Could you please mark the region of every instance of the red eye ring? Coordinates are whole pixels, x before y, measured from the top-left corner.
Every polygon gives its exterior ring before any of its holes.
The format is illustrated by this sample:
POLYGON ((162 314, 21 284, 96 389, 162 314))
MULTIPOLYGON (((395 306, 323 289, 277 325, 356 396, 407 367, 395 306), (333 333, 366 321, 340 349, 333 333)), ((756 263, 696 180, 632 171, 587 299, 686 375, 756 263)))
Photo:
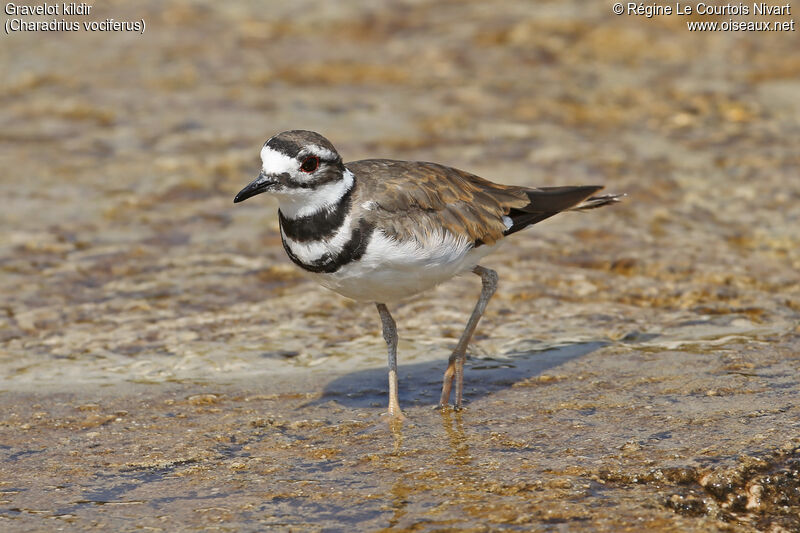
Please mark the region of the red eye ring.
POLYGON ((300 168, 303 172, 310 173, 315 171, 319 166, 319 158, 316 156, 307 156, 304 160, 300 168))

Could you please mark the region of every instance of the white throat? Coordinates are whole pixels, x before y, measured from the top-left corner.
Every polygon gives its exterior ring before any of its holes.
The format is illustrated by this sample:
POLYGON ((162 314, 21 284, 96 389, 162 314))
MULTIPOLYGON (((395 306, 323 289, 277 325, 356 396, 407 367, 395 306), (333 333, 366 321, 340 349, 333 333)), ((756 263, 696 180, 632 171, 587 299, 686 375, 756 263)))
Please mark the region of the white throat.
POLYGON ((341 180, 330 182, 311 189, 301 188, 276 192, 275 195, 278 199, 281 213, 287 218, 292 219, 312 215, 324 209, 334 207, 352 187, 354 183, 354 177, 349 169, 345 169, 341 180))

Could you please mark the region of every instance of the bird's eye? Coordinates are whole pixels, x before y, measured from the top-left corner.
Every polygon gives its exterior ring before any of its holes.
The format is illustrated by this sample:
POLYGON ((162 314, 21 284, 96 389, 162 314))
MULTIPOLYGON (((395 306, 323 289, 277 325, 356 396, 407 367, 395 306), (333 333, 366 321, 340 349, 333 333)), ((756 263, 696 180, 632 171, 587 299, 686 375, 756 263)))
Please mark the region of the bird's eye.
POLYGON ((319 158, 316 156, 308 156, 303 162, 300 168, 303 171, 309 173, 314 172, 318 168, 319 164, 319 158))

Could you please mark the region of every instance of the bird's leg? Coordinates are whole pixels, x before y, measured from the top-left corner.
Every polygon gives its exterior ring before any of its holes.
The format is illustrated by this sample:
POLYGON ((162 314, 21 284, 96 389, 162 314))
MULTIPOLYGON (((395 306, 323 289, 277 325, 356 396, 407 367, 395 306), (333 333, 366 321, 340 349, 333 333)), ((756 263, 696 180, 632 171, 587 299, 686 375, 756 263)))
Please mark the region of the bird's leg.
POLYGON ((486 307, 497 287, 498 277, 495 271, 478 265, 472 271, 482 278, 482 288, 480 296, 455 349, 449 358, 448 365, 444 375, 440 407, 446 406, 449 401, 451 388, 454 380, 456 385, 455 400, 455 408, 460 409, 462 405, 463 393, 463 372, 467 346, 486 307))
POLYGON ((381 303, 376 304, 381 319, 383 335, 388 347, 389 385, 389 398, 388 415, 396 419, 403 419, 405 418, 400 408, 398 394, 397 363, 397 347, 398 339, 395 322, 385 304, 381 303))

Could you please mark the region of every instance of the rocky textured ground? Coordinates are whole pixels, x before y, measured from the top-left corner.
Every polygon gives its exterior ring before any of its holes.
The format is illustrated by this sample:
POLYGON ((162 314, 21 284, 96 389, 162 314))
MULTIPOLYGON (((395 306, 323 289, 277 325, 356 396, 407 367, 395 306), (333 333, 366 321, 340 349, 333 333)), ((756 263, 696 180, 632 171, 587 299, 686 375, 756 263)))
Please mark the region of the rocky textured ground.
POLYGON ((21 33, 2 36, 0 105, 0 398, 0 527, 8 531, 63 530, 433 530, 788 531, 800 529, 800 328, 800 155, 800 74, 796 33, 689 33, 681 17, 617 17, 605 3, 453 2, 146 2, 95 4, 91 20, 146 20, 144 35, 120 33, 21 33), (624 204, 586 214, 564 214, 517 236, 485 264, 498 270, 502 281, 470 349, 465 412, 434 411, 441 371, 479 291, 478 279, 460 278, 424 296, 391 307, 400 328, 401 398, 410 421, 398 427, 385 421, 385 357, 376 311, 327 292, 295 272, 280 246, 275 203, 261 198, 233 207, 232 196, 257 173, 259 145, 270 135, 287 128, 314 129, 330 138, 347 160, 373 156, 438 161, 505 183, 540 185, 599 183, 630 196, 624 204))

